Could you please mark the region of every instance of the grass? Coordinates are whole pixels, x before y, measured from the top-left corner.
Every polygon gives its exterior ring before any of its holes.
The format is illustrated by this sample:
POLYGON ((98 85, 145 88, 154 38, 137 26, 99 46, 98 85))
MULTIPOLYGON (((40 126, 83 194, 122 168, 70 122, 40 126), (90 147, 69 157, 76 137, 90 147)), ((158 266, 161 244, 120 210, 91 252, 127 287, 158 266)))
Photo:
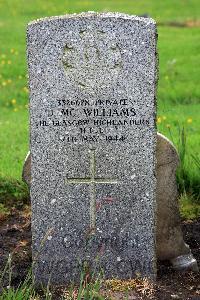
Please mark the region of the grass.
POLYGON ((0 117, 1 122, 0 127, 1 128, 0 133, 1 136, 0 139, 2 141, 0 153, 0 177, 7 177, 12 178, 21 179, 21 172, 23 164, 24 159, 28 150, 28 115, 27 110, 18 108, 20 111, 15 111, 11 108, 6 108, 2 107, 0 112, 1 118, 0 117))
POLYGON ((180 198, 179 203, 180 201, 180 211, 182 219, 188 220, 192 220, 198 218, 196 217, 200 216, 200 204, 196 203, 196 199, 193 195, 189 196, 187 195, 189 194, 183 193, 180 198))
POLYGON ((171 109, 163 105, 158 116, 158 130, 169 138, 176 146, 180 159, 180 166, 177 173, 177 177, 179 186, 179 191, 182 193, 188 192, 191 195, 195 195, 191 198, 196 200, 198 203, 200 199, 200 175, 198 161, 200 157, 199 153, 200 147, 199 133, 200 131, 200 125, 198 121, 198 117, 200 108, 200 104, 194 104, 192 105, 171 105, 171 109), (184 137, 182 136, 184 131, 184 137))
POLYGON ((138 15, 147 13, 157 20, 162 21, 177 20, 175 21, 191 20, 195 20, 199 18, 198 7, 199 9, 199 0, 178 0, 174 1, 170 0, 161 1, 148 0, 150 1, 142 0, 137 0, 133 1, 127 0, 69 0, 60 1, 54 0, 49 1, 45 0, 28 0, 30 1, 22 0, 21 1, 15 0, 5 1, 1 0, 0 5, 2 16, 5 20, 8 16, 11 23, 20 16, 21 22, 28 21, 32 18, 55 15, 85 11, 116 11, 138 15))
MULTIPOLYGON (((9 254, 7 262, 4 269, 1 274, 0 277, 0 289, 1 293, 0 296, 0 300, 29 300, 33 299, 37 300, 41 299, 36 291, 34 286, 34 282, 32 274, 32 270, 29 271, 24 281, 16 288, 15 289, 12 285, 12 256, 13 255, 9 254)), ((49 286, 47 286, 42 298, 42 299, 47 300, 51 300, 52 298, 50 293, 49 292, 49 286)))
MULTIPOLYGON (((198 19, 199 0, 182 1, 184 0, 149 1, 143 0, 138 1, 120 0, 114 0, 67 1, 17 0, 4 1, 0 0, 0 27, 1 31, 0 40, 0 139, 1 143, 0 156, 0 182, 8 181, 12 184, 13 180, 21 182, 21 173, 23 162, 29 147, 28 130, 29 123, 27 105, 28 101, 27 76, 25 45, 26 25, 29 21, 40 17, 91 10, 98 11, 119 11, 134 14, 140 14, 147 13, 160 22, 174 21, 181 22, 198 19)), ((184 166, 189 183, 189 192, 198 197, 197 190, 200 176, 197 164, 199 160, 200 146, 198 135, 200 124, 198 120, 200 108, 200 87, 198 83, 200 72, 197 66, 200 59, 200 43, 199 34, 200 30, 198 27, 190 28, 159 26, 158 30, 159 36, 158 45, 160 60, 160 78, 158 88, 158 130, 172 139, 178 146, 179 128, 185 127, 187 134, 186 152, 184 162, 184 166)), ((19 189, 19 194, 23 193, 23 184, 19 189)), ((3 184, 9 194, 11 189, 3 184)))
POLYGON ((5 265, 4 269, 0 275, 0 300, 49 300, 53 299, 68 300, 109 300, 113 299, 113 292, 118 292, 122 295, 123 293, 123 299, 129 299, 128 294, 132 291, 137 291, 141 295, 148 297, 152 296, 154 291, 154 283, 146 278, 138 277, 126 280, 121 280, 113 278, 105 280, 102 270, 98 274, 89 271, 87 264, 83 264, 78 285, 70 284, 63 286, 52 286, 49 279, 47 286, 45 287, 41 285, 35 285, 34 278, 32 274, 32 267, 28 272, 25 278, 17 288, 12 287, 12 282, 13 254, 9 254, 8 259, 5 265))
POLYGON ((160 62, 158 93, 159 108, 163 107, 163 103, 169 108, 174 105, 199 103, 200 95, 200 87, 198 83, 200 74, 199 68, 197 68, 198 62, 200 59, 200 40, 199 38, 200 28, 189 28, 159 27, 158 30, 159 37, 158 38, 158 46, 160 62))
POLYGON ((72 284, 67 286, 66 288, 53 288, 50 283, 50 279, 46 287, 41 285, 36 287, 32 273, 32 267, 28 272, 23 282, 15 289, 12 285, 12 254, 9 254, 8 259, 3 271, 0 275, 0 289, 1 293, 0 296, 0 300, 41 300, 47 300, 56 299, 65 300, 79 300, 83 299, 92 300, 102 300, 106 298, 100 295, 100 290, 103 285, 103 277, 101 273, 97 274, 99 275, 93 274, 89 275, 86 271, 84 266, 81 272, 79 287, 72 284), (54 293, 54 298, 52 297, 54 293))

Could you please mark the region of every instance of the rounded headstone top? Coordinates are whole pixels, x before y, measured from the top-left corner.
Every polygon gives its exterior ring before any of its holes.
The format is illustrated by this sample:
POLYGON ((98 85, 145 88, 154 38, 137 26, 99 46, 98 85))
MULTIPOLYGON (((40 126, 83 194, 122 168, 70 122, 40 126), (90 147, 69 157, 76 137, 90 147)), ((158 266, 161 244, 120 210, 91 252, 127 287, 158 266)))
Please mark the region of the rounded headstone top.
POLYGON ((41 18, 34 20, 28 23, 28 26, 38 23, 42 23, 44 22, 60 20, 65 19, 75 19, 90 18, 94 19, 96 18, 103 19, 105 18, 130 20, 135 21, 141 22, 147 24, 156 24, 155 20, 154 20, 151 18, 143 17, 134 15, 130 15, 122 13, 114 12, 110 12, 100 13, 92 11, 87 11, 89 12, 85 12, 79 13, 69 14, 58 16, 49 17, 41 18))
POLYGON ((172 163, 175 163, 177 166, 179 163, 179 156, 175 147, 171 141, 166 137, 160 133, 157 133, 157 147, 156 151, 157 167, 158 167, 172 163))

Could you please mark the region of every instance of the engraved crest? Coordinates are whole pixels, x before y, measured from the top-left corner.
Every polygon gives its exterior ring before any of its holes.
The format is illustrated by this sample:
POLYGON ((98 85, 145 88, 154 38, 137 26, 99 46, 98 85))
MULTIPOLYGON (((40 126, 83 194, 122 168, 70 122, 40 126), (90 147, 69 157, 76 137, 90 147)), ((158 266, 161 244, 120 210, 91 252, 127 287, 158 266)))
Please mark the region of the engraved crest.
POLYGON ((117 44, 112 37, 102 31, 95 31, 93 32, 84 30, 79 32, 78 39, 67 42, 64 48, 63 58, 62 60, 65 71, 67 78, 75 82, 83 89, 103 89, 112 84, 117 80, 119 72, 120 71, 122 62, 120 50, 117 44))

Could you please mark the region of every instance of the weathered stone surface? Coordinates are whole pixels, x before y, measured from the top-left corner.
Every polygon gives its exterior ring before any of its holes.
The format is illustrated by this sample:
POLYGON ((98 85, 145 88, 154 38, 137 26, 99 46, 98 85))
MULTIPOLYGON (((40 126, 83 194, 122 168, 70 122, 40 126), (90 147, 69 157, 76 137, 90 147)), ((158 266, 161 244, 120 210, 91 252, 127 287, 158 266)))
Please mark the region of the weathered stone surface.
MULTIPOLYGON (((157 211, 156 241, 156 246, 157 258, 160 260, 172 260, 172 264, 176 258, 190 253, 189 247, 185 244, 180 224, 180 217, 177 196, 176 170, 179 163, 178 153, 173 145, 166 137, 159 133, 157 133, 156 161, 157 187, 156 191, 157 211)), ((23 179, 30 187, 31 177, 30 166, 31 158, 28 152, 23 169, 23 179)), ((188 264, 188 268, 192 267, 188 264)))
POLYGON ((30 96, 32 181, 31 185, 33 256, 37 257, 37 252, 41 250, 34 270, 36 281, 47 282, 50 275, 53 283, 62 283, 76 279, 80 273, 80 265, 86 260, 93 270, 98 264, 104 271, 106 277, 131 278, 137 271, 146 276, 154 276, 156 272, 155 267, 155 213, 155 143, 156 139, 155 120, 156 61, 156 23, 151 19, 125 15, 108 13, 104 14, 87 13, 84 14, 49 18, 30 23, 28 27, 28 56, 30 87, 30 96))
POLYGON ((157 182, 156 196, 157 202, 157 233, 156 237, 157 241, 157 255, 159 259, 165 260, 169 260, 176 257, 187 253, 191 250, 184 244, 183 236, 180 224, 180 216, 178 202, 178 195, 176 177, 176 171, 179 163, 179 159, 178 154, 175 148, 171 142, 164 136, 158 132, 157 137, 157 146, 156 150, 157 166, 156 164, 157 182))
POLYGON ((179 164, 179 156, 174 146, 166 137, 159 133, 157 135, 157 146, 156 150, 157 166, 156 164, 157 182, 156 196, 157 202, 157 209, 156 240, 157 238, 156 247, 157 257, 161 260, 170 260, 173 266, 177 270, 189 270, 198 271, 197 261, 194 258, 188 245, 184 242, 180 222, 180 217, 178 199, 178 195, 176 177, 176 171, 179 164))

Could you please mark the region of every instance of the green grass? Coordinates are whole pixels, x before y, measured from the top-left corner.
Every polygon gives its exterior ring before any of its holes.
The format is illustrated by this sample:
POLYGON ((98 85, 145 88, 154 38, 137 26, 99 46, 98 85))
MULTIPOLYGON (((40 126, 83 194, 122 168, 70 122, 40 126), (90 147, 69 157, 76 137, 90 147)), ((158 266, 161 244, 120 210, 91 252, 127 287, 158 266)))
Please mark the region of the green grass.
POLYGON ((200 158, 200 141, 199 137, 200 127, 199 118, 200 104, 168 105, 161 103, 158 116, 158 130, 169 138, 173 142, 177 149, 180 157, 180 166, 182 170, 178 174, 179 183, 181 193, 185 192, 185 190, 191 194, 195 194, 197 201, 200 197, 199 190, 200 192, 200 175, 199 168, 196 161, 200 158), (185 135, 185 142, 183 145, 180 140, 183 128, 185 135), (184 150, 184 158, 182 154, 184 150))
MULTIPOLYGON (((32 274, 32 269, 34 262, 32 266, 28 272, 25 278, 17 288, 14 288, 12 285, 13 276, 12 272, 13 268, 13 263, 12 259, 14 254, 9 254, 8 259, 3 270, 1 271, 0 276, 0 300, 49 300, 53 299, 68 300, 83 300, 81 299, 89 300, 104 300, 105 298, 100 293, 103 286, 103 275, 101 271, 98 274, 90 272, 85 264, 83 266, 81 271, 79 285, 71 284, 65 287, 52 287, 50 277, 46 286, 44 286, 41 284, 35 284, 33 275, 32 274)), ((144 283, 141 279, 139 283, 144 283)), ((111 298, 105 297, 109 300, 111 298)))
POLYGON ((133 1, 127 0, 71 0, 60 1, 54 0, 49 1, 45 0, 28 0, 30 1, 22 0, 11 0, 9 1, 1 0, 0 4, 1 4, 2 17, 6 18, 9 17, 9 23, 20 16, 21 22, 40 17, 54 15, 84 11, 118 11, 133 14, 142 14, 147 13, 157 20, 160 21, 165 21, 174 20, 179 21, 191 19, 199 19, 199 0, 178 0, 174 1, 170 0, 161 1, 155 0, 137 0, 133 1))
POLYGON ((105 279, 104 273, 100 266, 94 271, 91 270, 86 262, 81 267, 79 282, 75 284, 73 283, 63 286, 53 286, 49 277, 47 285, 39 284, 35 285, 34 278, 32 274, 33 263, 25 278, 16 289, 12 286, 13 276, 13 263, 14 253, 9 255, 4 268, 0 274, 0 300, 51 300, 55 299, 64 300, 111 300, 118 295, 124 299, 129 299, 129 293, 134 291, 141 295, 152 296, 154 289, 153 281, 138 276, 134 278, 126 280, 122 280, 115 278, 109 279, 105 279))
MULTIPOLYGON (((88 1, 80 0, 66 1, 18 0, 0 1, 0 117, 0 178, 4 190, 3 196, 8 189, 8 194, 13 195, 12 189, 5 184, 6 180, 12 185, 14 180, 18 180, 17 187, 21 179, 21 173, 23 162, 29 147, 28 114, 27 106, 28 100, 27 84, 26 47, 25 40, 27 23, 32 20, 41 17, 83 11, 119 11, 134 14, 148 13, 159 22, 174 21, 182 22, 188 20, 197 20, 200 5, 198 0, 168 0, 164 1, 146 0, 135 1, 125 0, 92 0, 88 1)), ((187 134, 186 153, 184 165, 188 180, 187 189, 197 197, 198 185, 200 181, 200 174, 194 158, 199 159, 200 143, 198 136, 200 129, 200 123, 198 122, 200 107, 199 101, 200 97, 200 87, 199 83, 200 71, 198 66, 200 59, 200 41, 199 36, 200 28, 190 28, 159 26, 158 31, 159 35, 158 44, 160 63, 160 76, 158 88, 158 117, 166 117, 166 121, 162 118, 158 126, 159 131, 172 138, 177 146, 178 144, 179 128, 184 126, 187 134)), ((24 186, 20 185, 20 196, 24 198, 24 186)))
POLYGON ((200 60, 200 41, 199 36, 200 32, 200 28, 185 28, 163 27, 158 27, 158 44, 160 68, 159 73, 158 96, 159 108, 162 108, 163 102, 170 107, 172 103, 175 104, 186 104, 199 103, 200 95, 200 87, 199 83, 200 71, 198 67, 197 67, 200 60))
POLYGON ((2 144, 1 143, 0 159, 1 163, 0 164, 0 176, 4 177, 9 177, 19 179, 21 178, 21 172, 23 164, 23 161, 28 150, 28 115, 27 111, 23 108, 16 112, 10 108, 1 108, 0 128, 1 128, 0 132, 2 144))
POLYGON ((180 198, 179 203, 180 201, 180 212, 182 219, 189 220, 197 219, 200 215, 200 204, 196 203, 195 204, 196 200, 193 196, 187 197, 189 196, 185 193, 183 193, 180 198))

